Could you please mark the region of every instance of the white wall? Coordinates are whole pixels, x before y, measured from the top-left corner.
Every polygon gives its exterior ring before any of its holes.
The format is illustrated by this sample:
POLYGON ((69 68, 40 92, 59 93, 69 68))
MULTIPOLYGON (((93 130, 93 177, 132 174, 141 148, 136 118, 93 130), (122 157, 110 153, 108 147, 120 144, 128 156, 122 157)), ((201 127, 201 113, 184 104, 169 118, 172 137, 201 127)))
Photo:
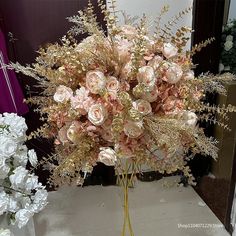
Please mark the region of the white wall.
POLYGON ((230 4, 229 15, 228 19, 230 20, 231 19, 235 19, 236 17, 236 1, 235 0, 231 0, 230 4))
MULTIPOLYGON (((151 24, 150 31, 153 32, 154 26, 154 19, 158 16, 160 11, 163 6, 167 4, 170 6, 169 11, 163 18, 163 23, 167 23, 170 18, 174 16, 186 8, 192 6, 193 2, 193 0, 117 0, 117 4, 118 10, 121 10, 132 16, 142 16, 144 12, 151 20, 151 24)), ((184 26, 192 27, 192 14, 191 12, 186 15, 185 15, 183 19, 179 21, 177 26, 174 30, 179 27, 184 26)), ((123 19, 122 14, 120 18, 121 23, 123 23, 122 20, 123 19)))

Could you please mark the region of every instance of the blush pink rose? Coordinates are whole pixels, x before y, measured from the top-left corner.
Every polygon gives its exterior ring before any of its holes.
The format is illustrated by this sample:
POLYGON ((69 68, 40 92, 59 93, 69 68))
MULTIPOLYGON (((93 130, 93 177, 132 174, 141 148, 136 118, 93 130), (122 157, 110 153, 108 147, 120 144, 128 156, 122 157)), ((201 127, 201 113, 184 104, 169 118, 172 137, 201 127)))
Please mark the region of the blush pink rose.
POLYGON ((133 107, 143 115, 147 115, 151 113, 152 111, 152 109, 150 103, 147 101, 142 99, 138 99, 140 100, 135 100, 137 101, 133 102, 133 107))
POLYGON ((98 71, 94 70, 96 71, 91 71, 86 74, 86 86, 89 91, 94 94, 98 94, 100 92, 104 89, 106 84, 106 80, 105 76, 102 71, 98 71))
POLYGON ((117 51, 120 61, 125 62, 129 61, 131 56, 131 53, 130 52, 133 45, 134 44, 126 39, 118 38, 117 37, 116 47, 117 51))
POLYGON ((163 55, 168 59, 175 56, 177 54, 178 50, 177 48, 170 43, 164 43, 162 51, 163 55))
POLYGON ((168 83, 173 84, 177 83, 181 78, 183 74, 182 68, 177 64, 175 63, 171 63, 165 74, 166 79, 168 83))
POLYGON ((55 93, 53 97, 56 102, 60 103, 64 103, 68 101, 73 95, 73 93, 72 89, 63 85, 59 85, 57 88, 55 93))
POLYGON ((88 114, 87 113, 90 107, 94 104, 94 100, 89 96, 89 90, 84 87, 80 87, 82 88, 76 90, 76 95, 72 97, 71 98, 71 107, 74 109, 78 109, 82 115, 88 114))
POLYGON ((112 76, 108 76, 107 78, 106 87, 108 91, 118 91, 119 89, 120 84, 116 77, 112 76))

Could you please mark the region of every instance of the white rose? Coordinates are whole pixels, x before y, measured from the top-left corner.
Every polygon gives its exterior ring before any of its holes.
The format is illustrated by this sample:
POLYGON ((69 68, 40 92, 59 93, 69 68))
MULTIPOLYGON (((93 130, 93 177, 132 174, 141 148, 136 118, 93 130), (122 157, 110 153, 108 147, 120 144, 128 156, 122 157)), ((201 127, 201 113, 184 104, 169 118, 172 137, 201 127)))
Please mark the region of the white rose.
POLYGON ((8 204, 9 200, 9 195, 5 193, 5 192, 1 190, 0 195, 0 215, 4 214, 3 213, 7 211, 8 204))
POLYGON ((181 78, 183 74, 183 72, 180 66, 175 63, 172 63, 167 70, 166 73, 167 82, 171 84, 174 84, 178 82, 181 78))
POLYGON ((96 126, 98 126, 102 124, 103 124, 107 117, 107 112, 103 105, 99 104, 96 104, 91 106, 88 112, 88 118, 90 122, 96 126))
POLYGON ((25 181, 27 180, 28 176, 28 169, 27 171, 24 167, 20 166, 16 168, 13 172, 15 174, 10 175, 9 179, 10 179, 11 184, 12 188, 16 189, 20 188, 23 189, 25 185, 25 181))
POLYGON ((5 157, 1 157, 0 155, 0 179, 5 179, 7 176, 10 170, 10 167, 4 162, 6 161, 5 157))
POLYGON ((0 236, 14 236, 9 229, 0 229, 0 236))
POLYGON ((149 92, 144 93, 141 98, 145 100, 146 100, 151 103, 152 102, 156 101, 159 93, 156 84, 153 88, 153 90, 149 92))
POLYGON ((181 117, 183 121, 186 126, 195 127, 197 123, 197 116, 194 112, 188 111, 184 111, 181 116, 181 117))
POLYGON ((106 87, 108 91, 118 91, 119 89, 119 82, 116 77, 110 76, 108 77, 107 78, 106 87))
POLYGON ((232 35, 228 35, 226 38, 226 41, 233 41, 233 36, 232 35))
POLYGON ((64 103, 68 101, 73 96, 73 92, 72 89, 63 85, 59 85, 56 90, 56 92, 53 97, 56 102, 60 103, 64 103))
POLYGON ((231 41, 226 41, 224 44, 224 48, 227 52, 228 51, 233 47, 233 42, 231 41))
POLYGON ((18 202, 17 199, 16 199, 12 196, 10 196, 9 199, 7 209, 7 211, 14 213, 19 210, 18 202))
POLYGON ((144 66, 140 68, 139 69, 137 76, 137 79, 139 83, 141 83, 150 88, 153 88, 155 84, 156 80, 155 73, 154 74, 154 69, 150 66, 144 66))
POLYGON ((10 131, 14 136, 15 137, 22 137, 23 140, 26 133, 27 127, 27 126, 23 117, 21 117, 14 113, 4 113, 4 123, 7 125, 9 125, 9 129, 10 131))
POLYGON ((48 192, 44 189, 41 189, 37 190, 33 198, 33 201, 32 208, 35 214, 36 213, 37 213, 43 209, 47 204, 48 192))
POLYGON ((25 167, 28 161, 28 150, 26 145, 21 145, 13 156, 14 159, 13 160, 14 166, 18 166, 20 165, 25 167))
POLYGON ((2 137, 1 139, 0 152, 0 156, 3 156, 7 158, 11 157, 16 151, 18 146, 16 141, 11 139, 8 137, 2 137))
POLYGON ((37 167, 36 166, 38 162, 37 155, 35 151, 35 150, 32 149, 28 151, 29 161, 30 163, 33 167, 37 167))
POLYGON ((138 138, 143 132, 143 127, 141 122, 139 122, 127 121, 124 126, 124 132, 128 137, 133 138, 138 138))
POLYGON ((105 88, 106 83, 106 79, 104 74, 102 73, 104 72, 96 71, 91 71, 86 74, 86 86, 89 91, 94 94, 97 94, 102 91, 101 90, 105 88))
POLYGON ((96 161, 101 162, 104 164, 108 166, 114 166, 116 164, 117 158, 116 153, 113 149, 108 147, 109 148, 100 148, 100 152, 98 156, 98 160, 96 161))
POLYGON ((37 188, 39 185, 38 180, 38 176, 32 175, 28 176, 28 177, 25 183, 25 189, 28 191, 30 191, 37 188))
POLYGON ((162 51, 163 55, 168 59, 176 55, 178 51, 178 49, 170 43, 164 43, 162 51))
POLYGON ((137 101, 133 102, 133 107, 143 115, 147 115, 152 112, 152 109, 150 103, 147 101, 142 99, 138 99, 140 100, 135 100, 137 101))
POLYGON ((26 225, 29 220, 33 215, 33 212, 30 211, 26 209, 20 209, 20 210, 16 212, 15 217, 15 223, 19 226, 17 227, 21 228, 26 225))

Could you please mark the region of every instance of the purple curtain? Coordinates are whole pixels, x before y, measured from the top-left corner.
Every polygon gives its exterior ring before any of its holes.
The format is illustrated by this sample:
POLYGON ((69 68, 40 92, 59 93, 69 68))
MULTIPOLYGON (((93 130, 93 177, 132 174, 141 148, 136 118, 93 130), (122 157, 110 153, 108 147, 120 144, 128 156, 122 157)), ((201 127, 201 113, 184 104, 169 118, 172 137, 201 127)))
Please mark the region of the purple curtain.
POLYGON ((1 30, 0 31, 0 113, 6 112, 13 113, 17 113, 18 115, 22 115, 28 112, 28 108, 26 104, 23 102, 24 98, 23 93, 16 77, 15 72, 11 70, 7 70, 4 66, 4 64, 8 64, 9 63, 4 36, 1 30))

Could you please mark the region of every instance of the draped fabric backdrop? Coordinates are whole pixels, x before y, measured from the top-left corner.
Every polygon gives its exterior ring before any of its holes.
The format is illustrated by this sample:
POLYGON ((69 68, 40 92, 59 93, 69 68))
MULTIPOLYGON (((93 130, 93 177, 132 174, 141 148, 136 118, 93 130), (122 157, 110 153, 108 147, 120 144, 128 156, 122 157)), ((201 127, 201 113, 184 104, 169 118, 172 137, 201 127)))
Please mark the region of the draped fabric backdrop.
POLYGON ((17 78, 14 71, 10 70, 7 70, 5 65, 9 63, 4 36, 0 28, 0 113, 8 112, 11 113, 17 113, 19 116, 28 112, 28 108, 27 106, 23 101, 24 99, 22 91, 20 85, 17 80, 17 78))

